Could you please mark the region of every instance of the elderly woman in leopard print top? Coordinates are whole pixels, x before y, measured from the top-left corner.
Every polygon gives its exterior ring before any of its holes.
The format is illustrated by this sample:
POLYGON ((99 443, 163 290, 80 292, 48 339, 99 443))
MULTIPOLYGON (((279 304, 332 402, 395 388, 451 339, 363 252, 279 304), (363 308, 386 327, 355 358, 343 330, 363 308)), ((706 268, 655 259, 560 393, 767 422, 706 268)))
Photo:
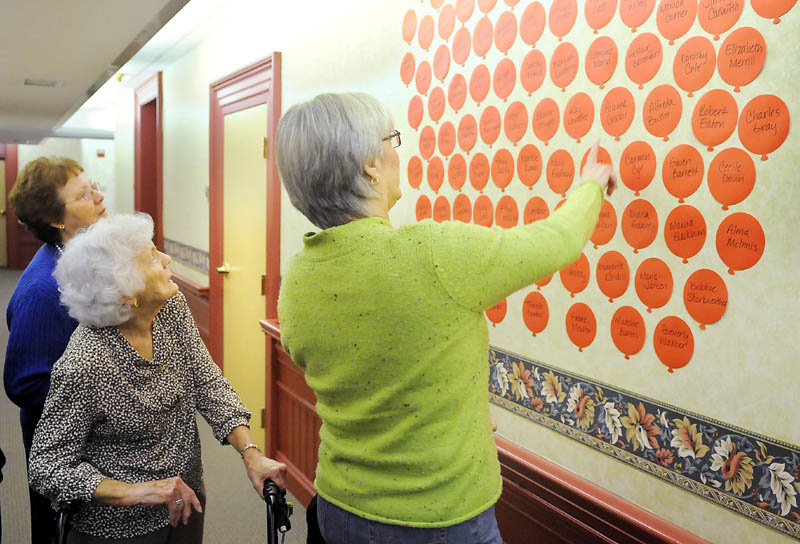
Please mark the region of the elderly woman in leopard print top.
POLYGON ((199 438, 195 417, 198 412, 206 419, 220 443, 230 444, 241 453, 248 476, 259 494, 267 477, 283 486, 286 466, 264 456, 253 443, 248 424, 251 415, 207 353, 184 298, 170 278, 169 258, 152 245, 153 224, 148 215, 116 215, 89 228, 68 243, 54 273, 59 285, 62 303, 80 323, 63 355, 53 366, 50 390, 31 450, 29 477, 31 486, 55 502, 74 500, 84 501, 73 519, 69 543, 202 543, 204 490, 199 438))

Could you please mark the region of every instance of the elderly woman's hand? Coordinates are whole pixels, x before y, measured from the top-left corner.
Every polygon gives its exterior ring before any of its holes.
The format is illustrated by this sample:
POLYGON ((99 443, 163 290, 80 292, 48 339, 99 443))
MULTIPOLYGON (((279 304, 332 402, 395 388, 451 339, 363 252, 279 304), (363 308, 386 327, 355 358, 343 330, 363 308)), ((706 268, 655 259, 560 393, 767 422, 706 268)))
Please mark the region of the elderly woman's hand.
POLYGON ((267 457, 255 448, 246 451, 243 456, 244 461, 248 476, 259 496, 263 499, 263 492, 264 484, 267 479, 271 479, 282 489, 286 489, 285 475, 287 470, 287 466, 267 457))
POLYGON ((193 490, 179 477, 173 477, 164 479, 145 482, 132 485, 130 496, 132 504, 153 506, 165 504, 168 508, 170 524, 174 527, 178 525, 179 520, 182 520, 183 524, 187 524, 193 509, 202 513, 202 507, 199 500, 193 490))
POLYGON ((582 180, 587 181, 595 181, 602 185, 609 196, 612 194, 618 185, 618 180, 612 166, 608 164, 598 162, 599 141, 595 141, 591 149, 581 173, 582 180))

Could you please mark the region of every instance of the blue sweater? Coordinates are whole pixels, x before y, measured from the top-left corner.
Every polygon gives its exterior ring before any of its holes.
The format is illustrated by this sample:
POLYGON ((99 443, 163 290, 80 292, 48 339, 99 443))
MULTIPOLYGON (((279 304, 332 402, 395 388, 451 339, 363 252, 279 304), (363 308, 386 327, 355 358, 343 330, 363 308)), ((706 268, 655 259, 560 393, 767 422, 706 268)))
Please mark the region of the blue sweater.
POLYGON ((52 274, 58 257, 58 250, 54 245, 45 244, 39 249, 19 280, 7 308, 7 322, 9 333, 3 377, 5 390, 10 400, 21 408, 20 417, 26 453, 30 450, 31 440, 50 386, 50 375, 53 365, 62 355, 78 323, 68 315, 67 311, 60 303, 57 283, 52 274))

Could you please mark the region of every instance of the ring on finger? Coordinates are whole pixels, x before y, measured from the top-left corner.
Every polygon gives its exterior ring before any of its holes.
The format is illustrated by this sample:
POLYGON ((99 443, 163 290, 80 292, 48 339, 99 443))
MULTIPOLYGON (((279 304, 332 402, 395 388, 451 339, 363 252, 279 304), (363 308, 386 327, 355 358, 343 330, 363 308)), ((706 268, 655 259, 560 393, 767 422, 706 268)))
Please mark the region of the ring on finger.
POLYGON ((177 499, 176 501, 175 499, 175 504, 179 506, 183 504, 183 503, 182 499, 177 499))

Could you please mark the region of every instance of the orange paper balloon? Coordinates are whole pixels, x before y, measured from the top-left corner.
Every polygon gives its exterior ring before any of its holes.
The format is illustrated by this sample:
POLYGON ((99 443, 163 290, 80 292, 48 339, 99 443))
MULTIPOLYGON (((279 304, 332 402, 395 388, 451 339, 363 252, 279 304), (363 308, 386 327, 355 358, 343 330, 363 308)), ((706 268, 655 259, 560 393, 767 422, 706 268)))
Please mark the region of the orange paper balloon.
POLYGON ((439 222, 450 221, 450 206, 449 202, 446 197, 440 196, 434 201, 433 212, 433 217, 434 221, 439 222))
POLYGON ((728 292, 724 281, 717 273, 709 269, 702 269, 693 273, 688 279, 685 285, 683 294, 685 307, 692 318, 700 323, 700 329, 705 329, 705 325, 716 323, 724 315, 728 301, 728 292))
POLYGON ((493 206, 491 200, 485 195, 480 195, 475 201, 473 208, 473 219, 474 223, 482 226, 491 227, 493 223, 493 206))
POLYGON ((509 185, 513 177, 514 171, 514 159, 511 153, 506 149, 499 149, 494 155, 491 166, 491 175, 494 184, 504 192, 505 188, 509 185))
POLYGON ((527 225, 535 221, 547 218, 549 215, 549 210, 545 201, 540 197, 532 197, 527 203, 523 212, 523 223, 527 225))
POLYGON ((510 11, 506 11, 500 15, 495 26, 494 33, 494 39, 496 48, 500 51, 506 54, 513 44, 516 38, 517 32, 517 20, 515 15, 510 11))
POLYGON ((462 24, 467 22, 473 14, 475 5, 475 0, 456 0, 456 16, 462 24))
POLYGON ((632 29, 632 32, 636 32, 637 28, 643 25, 653 12, 655 5, 655 0, 620 0, 620 17, 623 23, 632 29))
POLYGON ((478 4, 480 11, 487 15, 492 10, 496 4, 497 0, 478 0, 478 4))
POLYGON ((553 35, 558 37, 560 41, 572 29, 577 18, 577 0, 554 0, 549 10, 548 19, 550 29, 553 35))
POLYGON ((747 85, 755 79, 761 71, 764 65, 766 57, 766 43, 761 33, 756 29, 749 27, 743 27, 732 32, 724 41, 720 49, 718 66, 720 77, 727 83, 734 86, 734 92, 739 92, 741 86, 747 85))
POLYGON ((673 278, 670 269, 661 259, 655 258, 649 258, 642 262, 636 272, 634 280, 634 284, 637 295, 642 302, 647 308, 648 313, 652 312, 652 308, 659 308, 664 306, 670 300, 673 289, 673 278))
POLYGON ((591 309, 585 303, 575 303, 568 311, 566 317, 566 330, 569 338, 579 349, 582 353, 583 348, 588 347, 593 341, 596 335, 596 319, 591 309))
POLYGON ((450 82, 448 90, 448 103, 456 114, 462 108, 466 100, 467 92, 467 82, 463 75, 459 74, 455 74, 450 82))
POLYGON ((436 147, 436 135, 433 128, 430 126, 425 126, 420 133, 419 144, 419 149, 422 157, 429 161, 436 147))
POLYGON ((428 101, 428 110, 430 118, 435 122, 438 123, 444 113, 446 98, 443 90, 439 87, 435 87, 431 92, 428 101))
POLYGON ((448 165, 448 178, 450 186, 455 190, 460 191, 465 183, 467 174, 467 166, 464 157, 460 154, 455 154, 450 161, 448 165))
POLYGON ((638 250, 648 247, 656 238, 658 231, 658 216, 656 211, 652 204, 645 200, 641 199, 637 199, 628 204, 623 212, 621 222, 621 227, 624 238, 629 245, 634 248, 634 253, 638 253, 638 250))
POLYGON ((643 108, 643 121, 646 130, 654 136, 663 138, 664 141, 668 141, 668 136, 677 126, 680 120, 682 112, 682 102, 678 91, 670 85, 661 85, 652 90, 646 99, 643 108))
POLYGON ((721 144, 731 136, 736 128, 738 116, 738 107, 736 101, 730 93, 724 90, 711 90, 699 99, 692 114, 692 130, 698 140, 708 146, 708 151, 713 151, 713 146, 721 144))
POLYGON ((477 153, 470 162, 469 169, 469 176, 472 187, 481 192, 488 182, 490 171, 490 166, 486 155, 482 153, 477 153))
POLYGON ((403 40, 410 45, 416 32, 417 26, 417 18, 416 14, 414 10, 408 10, 404 16, 402 26, 402 34, 403 40))
POLYGON ((565 149, 559 149, 552 154, 548 160, 546 167, 546 176, 548 185, 555 193, 559 194, 563 197, 571 185, 574 178, 575 170, 574 162, 571 155, 565 149))
POLYGON ((549 320, 549 309, 546 300, 543 295, 535 291, 531 291, 523 301, 522 312, 523 321, 534 337, 545 329, 549 320))
POLYGON ((463 194, 458 194, 454 200, 453 205, 453 219, 459 221, 466 223, 470 222, 472 218, 472 205, 468 197, 463 194))
POLYGON ((408 87, 410 83, 414 78, 415 68, 416 68, 414 55, 410 52, 405 54, 401 63, 401 79, 404 84, 408 87))
POLYGON ((605 245, 612 239, 616 231, 617 225, 617 215, 613 206, 609 200, 604 200, 596 226, 591 238, 595 249, 600 245, 605 245))
POLYGON ((496 224, 503 228, 510 228, 516 226, 519 220, 519 212, 515 200, 511 197, 506 195, 500 198, 498 202, 495 214, 496 224))
POLYGON ((517 160, 517 173, 519 178, 525 186, 532 190, 533 186, 538 180, 542 171, 542 158, 538 149, 531 144, 526 144, 520 151, 517 160))
POLYGON ((440 81, 443 82, 449 71, 451 58, 449 48, 445 45, 440 45, 435 52, 433 63, 433 69, 434 77, 440 81))
POLYGON ((433 10, 438 10, 444 2, 444 0, 430 0, 431 4, 431 6, 435 9, 433 10))
POLYGON ((523 60, 520 71, 520 82, 524 89, 528 92, 529 96, 539 88, 543 82, 546 72, 546 61, 543 54, 537 50, 532 50, 527 54, 523 60))
POLYGON ((560 278, 565 289, 569 292, 571 297, 574 297, 575 293, 580 293, 587 287, 590 280, 590 269, 587 257, 582 253, 580 257, 573 263, 567 267, 559 271, 560 278))
POLYGON ((670 373, 687 365, 693 356, 694 342, 691 330, 683 320, 675 316, 668 316, 658 322, 654 335, 654 349, 659 359, 668 369, 670 373))
POLYGON ((507 303, 505 299, 486 311, 486 315, 492 323, 492 326, 495 327, 498 323, 502 322, 505 317, 507 310, 507 303))
POLYGON ((478 129, 476 119, 470 114, 468 114, 460 120, 457 132, 457 139, 459 147, 464 151, 468 153, 473 147, 477 139, 478 129))
POLYGON ((631 306, 623 306, 616 311, 612 317, 610 326, 612 340, 617 349, 624 354, 626 360, 640 351, 645 343, 646 335, 645 323, 640 313, 631 306))
POLYGON ((435 25, 432 16, 427 15, 421 20, 418 33, 418 42, 421 48, 427 51, 432 43, 434 37, 435 25))
POLYGON ((482 58, 486 58, 484 57, 491 47, 493 40, 494 29, 492 23, 487 16, 485 16, 479 20, 475 27, 473 34, 473 50, 476 55, 482 58))
POLYGON ((503 125, 506 137, 515 145, 524 137, 528 127, 528 112, 524 104, 520 101, 516 101, 509 106, 504 116, 503 125))
POLYGON ((537 289, 539 290, 543 287, 550 283, 551 279, 552 281, 553 273, 545 278, 534 283, 537 285, 537 289))
POLYGON ((408 121, 410 126, 416 130, 419 126, 422 120, 424 113, 424 105, 422 100, 419 95, 414 95, 409 103, 408 114, 408 121))
POLYGON ((417 221, 430 218, 432 214, 432 209, 430 199, 424 195, 420 195, 417 201, 416 206, 416 215, 417 221))
POLYGON ((415 78, 416 87, 419 94, 426 95, 431 83, 432 75, 430 64, 426 61, 422 61, 418 66, 415 78))
POLYGON ((716 155, 709 166, 708 177, 709 190, 714 198, 723 205, 722 209, 727 210, 728 206, 740 203, 749 195, 754 187, 756 176, 755 164, 750 156, 743 150, 736 148, 729 148, 716 155))
POLYGON ((443 156, 447 157, 454 151, 456 138, 456 133, 454 125, 450 121, 446 121, 442 125, 439 131, 438 138, 438 147, 440 152, 443 156))
POLYGON ((661 0, 657 9, 656 19, 658 30, 663 37, 669 40, 669 45, 673 45, 675 40, 687 33, 692 26, 697 15, 697 10, 698 4, 697 0, 661 0))
POLYGON ((456 33, 453 40, 452 53, 453 62, 463 67, 470 54, 471 46, 471 36, 469 30, 462 26, 456 33))
POLYGON ((436 156, 429 161, 427 172, 427 179, 429 187, 437 194, 442 185, 444 177, 444 166, 440 157, 436 156))
POLYGON ((568 42, 566 42, 557 46, 551 57, 550 64, 550 76, 553 84, 564 92, 566 87, 572 82, 577 74, 579 67, 579 57, 578 52, 574 45, 568 42))
POLYGON ((588 94, 580 92, 572 97, 567 103, 564 115, 564 128, 568 135, 574 138, 579 144, 581 140, 589 131, 594 121, 594 104, 588 94))
POLYGON ((614 251, 608 251, 600 257, 597 264, 596 271, 596 275, 598 286, 603 294, 609 297, 609 302, 613 302, 613 298, 618 298, 624 294, 627 289, 630 282, 630 270, 627 261, 621 253, 614 251))
POLYGON ((623 134, 629 128, 633 121, 635 113, 635 105, 633 96, 630 91, 623 87, 616 87, 608 92, 603 100, 600 111, 601 123, 604 129, 609 135, 614 136, 616 141, 619 141, 619 136, 623 134))
POLYGON ((423 167, 421 159, 414 155, 409 161, 407 169, 409 184, 413 189, 418 189, 421 183, 423 172, 423 167))
POLYGON ((620 159, 619 170, 619 174, 622 181, 625 186, 634 191, 636 196, 651 183, 655 173, 657 164, 654 150, 649 144, 640 140, 631 143, 624 150, 620 159))
POLYGON ((493 81, 493 88, 496 95, 505 101, 512 91, 516 83, 516 68, 513 61, 507 58, 503 58, 497 65, 494 72, 493 81))
POLYGON ((700 2, 697 15, 700 25, 705 31, 713 35, 714 40, 718 40, 720 34, 727 32, 739 19, 742 13, 744 6, 744 0, 726 0, 726 3, 710 1, 700 2))
POLYGON ((741 142, 752 153, 761 154, 761 161, 767 160, 767 154, 776 150, 785 140, 789 132, 790 120, 789 111, 785 104, 779 97, 772 95, 761 95, 751 99, 742 110, 738 125, 738 134, 741 142))
POLYGON ((481 115, 479 123, 479 131, 482 141, 491 148, 492 144, 496 141, 499 136, 502 122, 500 114, 498 110, 495 106, 487 106, 481 115))
POLYGON ((746 213, 734 213, 724 219, 717 230, 716 239, 717 252, 722 260, 729 268, 728 273, 733 274, 735 270, 745 270, 755 265, 763 255, 765 247, 765 237, 763 229, 757 219, 746 213))
POLYGON ((695 193, 702 183, 705 170, 703 159, 697 149, 687 144, 683 144, 674 148, 666 155, 662 167, 662 177, 666 188, 668 192, 679 199, 679 203, 683 203, 685 198, 695 193))
POLYGON ((672 210, 666 219, 664 233, 666 244, 672 253, 683 259, 683 263, 688 263, 688 258, 692 257, 698 253, 704 245, 707 233, 705 220, 700 212, 695 208, 689 205, 681 205, 672 210))
POLYGON ((519 30, 521 39, 527 44, 534 47, 543 33, 546 21, 546 16, 544 8, 540 2, 535 1, 527 5, 520 20, 519 30))
POLYGON ((673 62, 673 74, 676 84, 683 90, 688 92, 688 96, 692 97, 694 92, 704 87, 710 80, 714 73, 716 66, 716 54, 713 44, 706 37, 698 36, 689 39, 678 49, 673 62))
POLYGON ((488 67, 484 64, 480 64, 474 69, 470 78, 469 86, 470 96, 474 100, 478 106, 485 99, 489 91, 491 80, 491 76, 488 67))
POLYGON ((751 0, 751 5, 758 15, 765 18, 772 18, 774 24, 778 24, 782 20, 779 18, 793 8, 797 0, 751 0))
POLYGON ((618 61, 618 50, 615 42, 609 37, 601 36, 594 40, 587 51, 585 59, 585 69, 588 79, 593 83, 603 88, 605 83, 609 80, 615 71, 618 61))
POLYGON ((598 29, 605 27, 613 18, 617 7, 617 0, 586 0, 584 7, 584 13, 587 23, 590 28, 594 29, 594 33, 597 34, 598 29))
POLYGON ((438 18, 437 27, 439 35, 444 41, 448 41, 454 30, 455 26, 455 22, 456 10, 452 4, 448 3, 442 9, 438 18))
POLYGON ((549 140, 554 136, 558 128, 560 120, 560 112, 557 104, 552 98, 545 98, 538 103, 533 113, 533 122, 532 120, 534 134, 547 145, 549 140))
POLYGON ((625 66, 626 73, 631 81, 638 84, 640 89, 657 74, 661 66, 663 57, 663 52, 660 40, 655 34, 649 33, 645 33, 636 37, 631 43, 626 53, 625 66))

